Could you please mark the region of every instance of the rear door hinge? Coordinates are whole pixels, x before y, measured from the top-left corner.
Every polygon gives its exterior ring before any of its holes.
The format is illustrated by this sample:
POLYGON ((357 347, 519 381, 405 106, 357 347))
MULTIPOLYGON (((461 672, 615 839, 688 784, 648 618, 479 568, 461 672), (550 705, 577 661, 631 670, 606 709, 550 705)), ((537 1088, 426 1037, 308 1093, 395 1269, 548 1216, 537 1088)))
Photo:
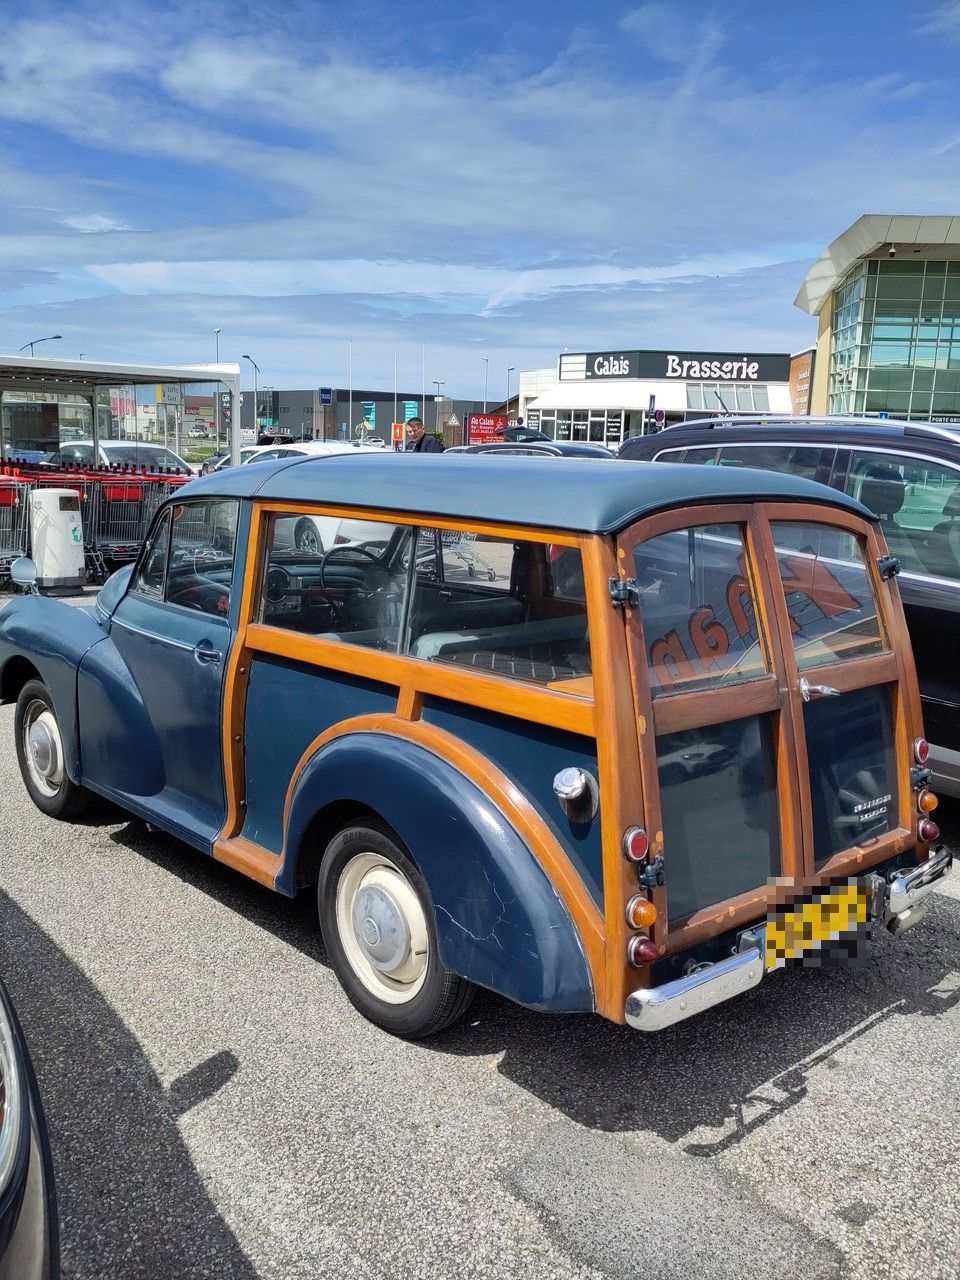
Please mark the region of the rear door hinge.
POLYGON ((659 854, 652 862, 647 863, 638 869, 638 879, 641 886, 649 890, 665 885, 665 867, 663 855, 659 854))
POLYGON ((901 570, 901 564, 899 559, 892 555, 884 555, 879 557, 877 563, 881 578, 886 580, 899 574, 901 570))
POLYGON ((639 603, 639 586, 636 578, 628 578, 610 577, 609 582, 609 591, 612 602, 616 607, 636 607, 639 603))

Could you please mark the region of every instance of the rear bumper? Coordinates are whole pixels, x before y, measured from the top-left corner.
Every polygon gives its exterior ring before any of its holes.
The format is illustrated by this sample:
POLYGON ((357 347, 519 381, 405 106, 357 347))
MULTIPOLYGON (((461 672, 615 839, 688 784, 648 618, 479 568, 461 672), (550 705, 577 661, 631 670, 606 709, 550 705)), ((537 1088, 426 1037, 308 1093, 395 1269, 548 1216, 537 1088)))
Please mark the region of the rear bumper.
MULTIPOLYGON (((658 1031, 706 1010, 758 985, 765 975, 766 925, 761 923, 740 934, 737 951, 722 961, 701 966, 683 977, 659 986, 637 990, 627 997, 624 1020, 633 1028, 644 1031, 658 1031)), ((926 909, 925 897, 949 874, 953 856, 941 846, 925 862, 913 868, 899 871, 890 881, 874 873, 867 877, 875 921, 881 921, 894 933, 901 933, 920 921, 926 909)))

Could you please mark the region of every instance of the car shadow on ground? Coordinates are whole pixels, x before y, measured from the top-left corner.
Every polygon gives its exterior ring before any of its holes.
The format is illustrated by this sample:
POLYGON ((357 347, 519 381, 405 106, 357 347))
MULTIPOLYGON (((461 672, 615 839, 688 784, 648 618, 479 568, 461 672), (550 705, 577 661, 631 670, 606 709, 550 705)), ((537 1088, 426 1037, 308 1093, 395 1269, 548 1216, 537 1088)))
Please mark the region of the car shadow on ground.
MULTIPOLYGON (((908 1016, 937 1017, 960 1002, 960 901, 935 893, 928 915, 914 930, 896 939, 879 927, 868 958, 858 963, 776 973, 746 995, 665 1031, 648 1036, 592 1015, 552 1015, 526 1010, 492 993, 481 991, 462 1023, 421 1044, 423 1051, 472 1057, 497 1055, 500 1074, 583 1126, 610 1132, 648 1129, 675 1143, 704 1128, 718 1130, 714 1140, 691 1142, 684 1148, 693 1155, 714 1156, 807 1097, 807 1078, 818 1066, 836 1066, 836 1055, 890 1019, 908 1016)), ((312 890, 293 901, 274 894, 232 870, 198 855, 180 842, 133 821, 112 837, 326 966, 312 890)))
POLYGON ((208 1194, 177 1128, 177 1118, 222 1087, 238 1067, 228 1048, 201 1062, 165 1090, 137 1042, 94 986, 35 922, 4 894, 0 893, 0 964, 23 1025, 38 1078, 51 1137, 60 1210, 64 1280, 74 1277, 136 1278, 219 1276, 227 1280, 255 1280, 258 1275, 208 1194))

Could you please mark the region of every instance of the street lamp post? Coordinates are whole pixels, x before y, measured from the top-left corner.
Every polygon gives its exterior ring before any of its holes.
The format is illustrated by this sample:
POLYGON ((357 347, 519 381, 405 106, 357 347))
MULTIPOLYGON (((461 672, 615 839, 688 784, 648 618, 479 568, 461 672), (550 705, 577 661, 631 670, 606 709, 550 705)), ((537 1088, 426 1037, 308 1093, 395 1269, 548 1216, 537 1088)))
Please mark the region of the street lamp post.
MULTIPOLYGON (((218 380, 215 386, 214 396, 215 418, 216 452, 218 455, 220 451, 221 422, 220 405, 220 389, 222 384, 218 380)), ((215 341, 215 362, 219 365, 219 338, 221 329, 216 327, 214 331, 215 341)))
POLYGON ((18 350, 21 352, 25 351, 28 346, 30 349, 30 356, 34 357, 34 348, 38 343, 54 340, 60 340, 62 335, 58 334, 30 341, 23 346, 18 350))
POLYGON ((506 400, 505 411, 509 421, 510 382, 510 375, 515 371, 515 367, 509 367, 506 372, 506 400))
POLYGON ((242 358, 250 362, 254 370, 253 423, 254 435, 256 444, 259 435, 258 420, 258 383, 259 367, 255 361, 249 355, 244 353, 242 358))
POLYGON ((480 358, 484 364, 484 377, 483 400, 483 411, 485 415, 487 411, 488 389, 488 374, 489 358, 481 356, 480 358))
POLYGON ((435 404, 435 429, 439 431, 439 407, 441 396, 440 388, 445 385, 445 381, 441 380, 433 380, 433 385, 435 385, 437 392, 435 404))

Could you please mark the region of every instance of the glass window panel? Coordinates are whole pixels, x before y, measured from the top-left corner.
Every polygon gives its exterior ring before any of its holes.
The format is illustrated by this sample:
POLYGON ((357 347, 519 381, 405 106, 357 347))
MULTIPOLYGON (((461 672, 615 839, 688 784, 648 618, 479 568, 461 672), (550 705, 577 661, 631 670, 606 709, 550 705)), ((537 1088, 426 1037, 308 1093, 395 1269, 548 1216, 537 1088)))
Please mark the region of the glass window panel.
POLYGON ((944 294, 945 302, 949 300, 954 302, 960 299, 960 276, 955 275, 951 275, 946 278, 944 294))
POLYGON ((236 500, 216 500, 178 504, 173 508, 169 562, 165 590, 165 600, 217 616, 225 616, 229 611, 239 504, 236 500))
POLYGON ((849 692, 839 696, 813 700, 804 706, 804 722, 813 813, 815 860, 817 867, 836 853, 882 835, 898 825, 897 776, 891 702, 887 687, 880 685, 849 692))
POLYGON ((911 348, 909 343, 882 342, 875 342, 870 349, 870 364, 874 367, 889 365, 898 365, 905 366, 910 363, 911 355, 911 348))
POLYGON ((152 532, 140 558, 140 567, 137 573, 135 589, 145 594, 159 598, 162 598, 169 540, 170 522, 170 510, 164 513, 152 532))
MULTIPOLYGON (((724 446, 720 449, 719 460, 721 466, 740 466, 772 470, 815 480, 824 453, 820 447, 801 447, 790 445, 758 445, 744 444, 724 446)), ((827 452, 832 456, 836 451, 831 449, 827 452)))
POLYGON ((749 411, 753 408, 750 384, 737 384, 736 389, 736 405, 738 410, 745 411, 749 411))
POLYGON ((635 546, 634 556, 650 681, 654 696, 742 682, 763 675, 769 667, 761 644, 751 591, 745 568, 745 551, 741 528, 732 524, 703 526, 660 535, 635 546))
POLYGON ((718 388, 714 385, 706 384, 703 388, 705 409, 709 411, 716 411, 721 409, 721 405, 718 393, 718 388))
POLYGON ((717 451, 715 447, 702 447, 700 448, 690 448, 680 451, 672 451, 670 460, 696 464, 715 465, 717 451))
POLYGON ((798 665, 802 670, 851 658, 861 658, 886 651, 874 596, 861 547, 854 537, 830 527, 803 522, 775 522, 772 526, 782 586, 785 592, 798 665))
POLYGON ((421 531, 431 546, 439 538, 442 544, 442 574, 436 575, 435 559, 418 548, 415 582, 403 650, 421 660, 457 665, 526 682, 569 688, 571 692, 585 693, 582 683, 591 673, 582 560, 578 549, 490 537, 481 538, 469 532, 421 531), (574 690, 568 682, 580 682, 574 690))
POLYGON ((771 717, 764 715, 658 737, 657 753, 668 889, 668 910, 671 925, 706 907, 761 886, 780 873, 780 832, 775 773, 776 752, 771 717))
POLYGON ((704 405, 703 393, 703 389, 701 385, 696 383, 688 383, 686 388, 687 398, 687 407, 693 409, 703 409, 704 405))
POLYGON ((915 368, 914 375, 913 389, 915 394, 920 391, 929 392, 933 389, 934 371, 932 368, 915 368))
POLYGON ((753 405, 756 410, 763 411, 769 410, 769 402, 768 387, 763 384, 756 384, 753 388, 753 405))
MULTIPOLYGON (((384 651, 397 651, 412 531, 383 521, 346 520, 305 512, 270 516, 266 541, 268 555, 260 605, 260 621, 273 626, 384 651)), ((435 552, 431 561, 431 572, 438 572, 435 552)))

